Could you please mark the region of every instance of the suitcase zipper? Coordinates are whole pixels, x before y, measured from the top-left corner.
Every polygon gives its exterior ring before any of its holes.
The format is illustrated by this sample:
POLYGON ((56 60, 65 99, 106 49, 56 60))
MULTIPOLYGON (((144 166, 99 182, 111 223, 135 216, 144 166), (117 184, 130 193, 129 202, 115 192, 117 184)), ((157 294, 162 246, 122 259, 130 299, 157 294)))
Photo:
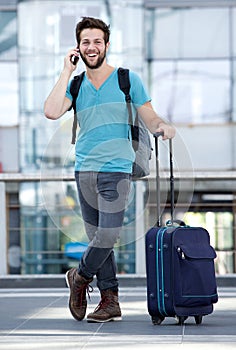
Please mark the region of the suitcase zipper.
POLYGON ((177 251, 182 260, 184 260, 186 258, 184 253, 180 247, 177 247, 177 251))
POLYGON ((160 271, 157 274, 157 279, 156 277, 157 285, 157 296, 158 308, 162 316, 166 316, 168 315, 165 309, 165 301, 164 299, 165 295, 164 276, 164 272, 163 267, 164 269, 163 262, 163 237, 166 230, 165 226, 164 228, 160 229, 156 242, 156 248, 157 254, 156 265, 157 263, 156 270, 157 272, 160 271))

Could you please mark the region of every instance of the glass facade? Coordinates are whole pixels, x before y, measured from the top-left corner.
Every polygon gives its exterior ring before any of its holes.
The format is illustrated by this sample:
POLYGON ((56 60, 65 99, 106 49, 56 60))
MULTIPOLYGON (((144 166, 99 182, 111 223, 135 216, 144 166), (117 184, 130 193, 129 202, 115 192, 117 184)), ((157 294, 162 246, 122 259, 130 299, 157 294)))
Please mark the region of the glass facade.
POLYGON ((235 110, 231 93, 235 94, 235 87, 230 75, 234 72, 233 59, 235 23, 232 19, 235 15, 235 10, 231 8, 188 8, 176 9, 158 9, 147 12, 146 17, 149 24, 147 35, 146 59, 150 67, 152 79, 152 94, 156 109, 175 123, 195 124, 226 123, 235 120, 235 110))
MULTIPOLYGON (((199 7, 197 2, 192 1, 189 7, 178 6, 178 0, 173 7, 146 6, 146 1, 138 0, 103 0, 50 1, 17 1, 14 10, 0 9, 0 94, 1 98, 0 127, 19 126, 19 148, 20 172, 26 175, 30 173, 38 174, 44 178, 56 175, 60 178, 73 175, 74 149, 71 143, 72 111, 57 121, 47 120, 42 113, 45 99, 55 83, 63 66, 63 60, 67 51, 76 45, 75 36, 75 26, 82 16, 93 16, 101 18, 111 25, 111 43, 108 60, 111 65, 129 67, 141 76, 152 98, 153 105, 159 114, 173 122, 178 130, 176 145, 177 170, 208 170, 211 163, 206 154, 207 138, 201 137, 201 146, 197 142, 200 135, 213 135, 222 133, 222 127, 226 126, 227 146, 221 159, 214 154, 214 168, 235 169, 235 139, 232 132, 236 116, 236 66, 235 62, 236 50, 236 8, 232 6, 199 7), (197 147, 202 151, 199 164, 194 158, 197 147)), ((81 218, 75 183, 71 179, 67 181, 50 181, 24 182, 19 185, 21 253, 21 273, 60 273, 77 262, 67 251, 68 244, 78 242, 87 244, 87 240, 81 218)), ((119 273, 137 273, 137 237, 142 239, 147 228, 155 223, 156 217, 154 176, 142 184, 142 192, 136 192, 136 184, 134 183, 121 240, 116 248, 119 273), (141 201, 141 214, 137 211, 141 201), (141 226, 137 224, 141 215, 141 226)), ((214 221, 211 236, 215 246, 220 252, 217 264, 218 273, 235 272, 235 238, 233 205, 216 213, 204 206, 204 213, 198 214, 199 206, 192 206, 185 220, 189 223, 196 220, 204 226, 214 221)), ((182 198, 177 199, 188 209, 190 205, 193 188, 188 189, 181 185, 182 198)), ((162 195, 165 204, 169 197, 165 184, 162 195)), ((218 141, 212 137, 212 149, 219 150, 218 141)), ((84 68, 81 62, 75 74, 81 72, 84 68)), ((182 208, 177 213, 181 218, 186 211, 182 208)), ((166 168, 167 160, 163 159, 162 167, 166 168)))
POLYGON ((1 109, 0 112, 0 127, 13 126, 18 125, 18 75, 17 52, 17 11, 1 11, 0 7, 0 78, 1 76, 0 83, 1 109))

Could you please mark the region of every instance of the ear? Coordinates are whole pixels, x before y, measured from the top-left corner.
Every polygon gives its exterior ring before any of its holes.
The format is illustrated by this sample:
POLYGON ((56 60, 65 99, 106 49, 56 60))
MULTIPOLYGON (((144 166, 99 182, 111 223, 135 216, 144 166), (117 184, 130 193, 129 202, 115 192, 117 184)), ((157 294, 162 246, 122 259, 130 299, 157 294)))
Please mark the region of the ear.
POLYGON ((106 45, 106 50, 108 50, 110 45, 110 43, 109 41, 106 45))

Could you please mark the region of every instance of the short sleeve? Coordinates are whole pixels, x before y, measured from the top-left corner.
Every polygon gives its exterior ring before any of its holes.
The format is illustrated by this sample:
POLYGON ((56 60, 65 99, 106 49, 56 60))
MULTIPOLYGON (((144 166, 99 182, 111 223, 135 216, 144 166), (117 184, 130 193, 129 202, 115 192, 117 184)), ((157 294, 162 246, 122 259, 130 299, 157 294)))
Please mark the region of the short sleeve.
POLYGON ((131 88, 130 93, 132 102, 134 103, 135 107, 139 107, 146 103, 151 101, 151 99, 144 84, 139 76, 134 72, 130 71, 130 80, 131 88))

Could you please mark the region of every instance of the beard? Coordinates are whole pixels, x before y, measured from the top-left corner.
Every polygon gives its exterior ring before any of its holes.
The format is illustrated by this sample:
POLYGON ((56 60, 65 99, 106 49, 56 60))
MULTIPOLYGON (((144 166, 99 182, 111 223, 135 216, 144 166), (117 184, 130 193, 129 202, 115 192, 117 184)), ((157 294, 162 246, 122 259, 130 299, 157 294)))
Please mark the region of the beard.
POLYGON ((91 64, 87 59, 85 55, 81 54, 81 53, 80 51, 80 56, 83 61, 88 68, 91 69, 96 69, 100 67, 103 63, 106 57, 106 52, 104 49, 104 52, 100 53, 98 57, 97 56, 97 61, 91 64))

